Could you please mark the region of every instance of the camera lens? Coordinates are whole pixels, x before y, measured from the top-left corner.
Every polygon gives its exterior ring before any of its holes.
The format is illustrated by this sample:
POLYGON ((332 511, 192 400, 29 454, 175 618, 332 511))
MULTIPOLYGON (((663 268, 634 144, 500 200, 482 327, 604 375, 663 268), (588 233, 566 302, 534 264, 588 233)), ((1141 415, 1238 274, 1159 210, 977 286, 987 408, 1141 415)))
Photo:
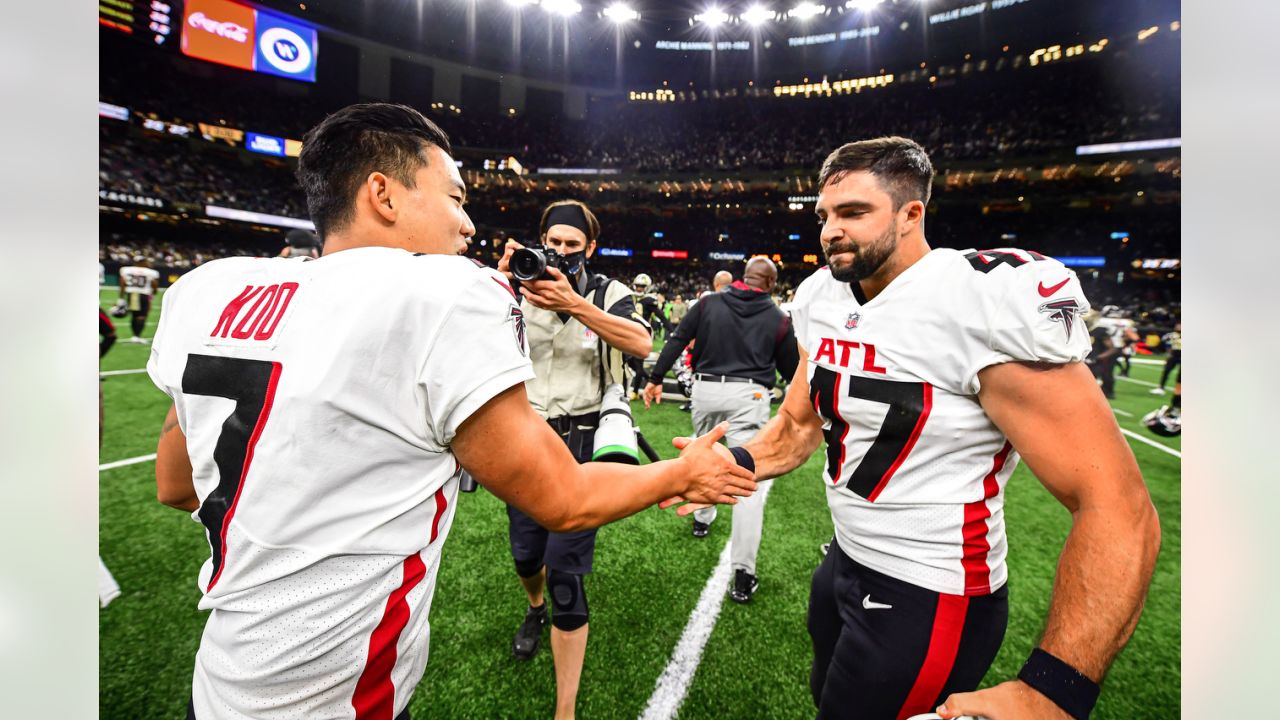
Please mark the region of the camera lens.
POLYGON ((512 274, 521 281, 532 281, 538 279, 544 274, 546 266, 546 259, 541 251, 528 248, 520 248, 513 253, 510 263, 512 274))

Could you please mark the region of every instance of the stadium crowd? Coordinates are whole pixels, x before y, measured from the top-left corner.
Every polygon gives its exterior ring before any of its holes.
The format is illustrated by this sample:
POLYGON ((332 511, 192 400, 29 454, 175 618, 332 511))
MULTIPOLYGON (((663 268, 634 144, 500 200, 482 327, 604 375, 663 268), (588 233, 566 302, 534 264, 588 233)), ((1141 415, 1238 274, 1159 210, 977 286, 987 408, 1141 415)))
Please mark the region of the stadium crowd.
MULTIPOLYGON (((1175 136, 1179 135, 1180 79, 1178 66, 1119 56, 1015 69, 1001 59, 984 72, 961 73, 932 82, 899 83, 853 96, 815 97, 754 97, 733 92, 680 103, 634 103, 624 99, 595 98, 584 120, 463 108, 461 115, 444 108, 427 108, 429 100, 411 103, 428 112, 451 137, 455 147, 514 153, 524 166, 616 168, 642 173, 809 168, 819 163, 830 148, 851 138, 893 134, 910 136, 928 148, 935 163, 1070 153, 1076 145, 1175 136)), ((215 123, 278 136, 298 138, 332 106, 317 95, 302 94, 286 103, 258 103, 256 93, 205 78, 174 73, 153 73, 143 67, 102 80, 100 99, 171 120, 215 123)), ((150 62, 150 58, 126 46, 119 61, 150 62)), ((263 78, 248 78, 246 82, 264 84, 263 78)))

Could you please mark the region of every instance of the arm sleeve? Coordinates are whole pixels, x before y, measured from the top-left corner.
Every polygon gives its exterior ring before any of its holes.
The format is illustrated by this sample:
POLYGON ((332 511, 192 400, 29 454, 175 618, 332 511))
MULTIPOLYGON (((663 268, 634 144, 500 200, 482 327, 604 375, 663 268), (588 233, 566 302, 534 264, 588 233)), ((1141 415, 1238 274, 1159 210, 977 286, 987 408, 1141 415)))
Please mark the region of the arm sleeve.
POLYGON ((670 336, 666 340, 663 349, 650 373, 650 382, 660 384, 662 379, 671 368, 697 332, 697 327, 705 302, 700 302, 689 311, 670 336))
POLYGON ((428 353, 418 376, 418 383, 425 393, 429 424, 436 442, 442 449, 450 444, 459 427, 469 416, 502 391, 535 377, 528 356, 528 344, 523 312, 505 286, 505 281, 496 283, 490 271, 481 271, 480 276, 456 299, 448 315, 435 332, 432 347, 428 353))
POLYGON ((1089 355, 1091 340, 1082 316, 1091 308, 1075 273, 1056 261, 1030 262, 1017 268, 1009 268, 1010 280, 1003 286, 1003 296, 990 306, 986 347, 969 369, 968 386, 974 394, 980 389, 977 374, 987 366, 1008 362, 1034 362, 1060 364, 1083 361, 1089 355))

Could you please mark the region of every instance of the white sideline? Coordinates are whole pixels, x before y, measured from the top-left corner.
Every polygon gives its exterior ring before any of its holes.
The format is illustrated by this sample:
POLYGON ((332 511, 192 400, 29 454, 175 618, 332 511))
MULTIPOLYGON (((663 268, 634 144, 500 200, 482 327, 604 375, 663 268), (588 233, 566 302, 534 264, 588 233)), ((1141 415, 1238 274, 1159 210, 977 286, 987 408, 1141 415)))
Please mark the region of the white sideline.
POLYGON ((1181 459, 1181 455, 1180 451, 1174 449, 1154 441, 1139 434, 1123 428, 1119 430, 1125 435, 1162 451, 1166 453, 1181 459))
POLYGON ((1141 358, 1136 358, 1130 357, 1130 363, 1158 366, 1163 366, 1166 361, 1141 358))
POLYGON ((1154 388, 1159 386, 1157 383, 1149 382, 1119 375, 1117 375, 1115 379, 1121 381, 1142 385, 1154 388))
POLYGON ((115 370, 109 371, 103 371, 99 373, 100 377, 136 374, 147 372, 146 368, 138 368, 136 369, 115 370))
MULTIPOLYGON (((655 689, 641 715, 641 720, 673 720, 677 715, 694 677, 704 648, 714 628, 724 600, 731 575, 731 542, 725 544, 718 561, 702 592, 665 669, 657 680, 655 689)), ((770 486, 762 490, 761 502, 766 501, 770 486)))
POLYGON ((99 472, 103 471, 145 462, 154 461, 156 458, 156 453, 105 463, 98 466, 99 472))
POLYGON ((1112 407, 1113 412, 1119 415, 1126 417, 1134 417, 1133 413, 1117 408, 1112 407))

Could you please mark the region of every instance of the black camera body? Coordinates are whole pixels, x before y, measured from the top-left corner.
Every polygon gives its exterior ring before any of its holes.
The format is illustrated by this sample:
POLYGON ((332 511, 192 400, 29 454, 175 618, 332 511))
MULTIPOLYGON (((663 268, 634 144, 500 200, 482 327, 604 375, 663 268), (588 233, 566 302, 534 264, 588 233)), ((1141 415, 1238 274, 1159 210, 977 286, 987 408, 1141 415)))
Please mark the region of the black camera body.
POLYGON ((565 256, 552 249, 544 247, 530 248, 526 247, 515 250, 511 258, 509 267, 514 277, 524 282, 552 279, 547 271, 547 267, 554 267, 569 275, 565 256))

